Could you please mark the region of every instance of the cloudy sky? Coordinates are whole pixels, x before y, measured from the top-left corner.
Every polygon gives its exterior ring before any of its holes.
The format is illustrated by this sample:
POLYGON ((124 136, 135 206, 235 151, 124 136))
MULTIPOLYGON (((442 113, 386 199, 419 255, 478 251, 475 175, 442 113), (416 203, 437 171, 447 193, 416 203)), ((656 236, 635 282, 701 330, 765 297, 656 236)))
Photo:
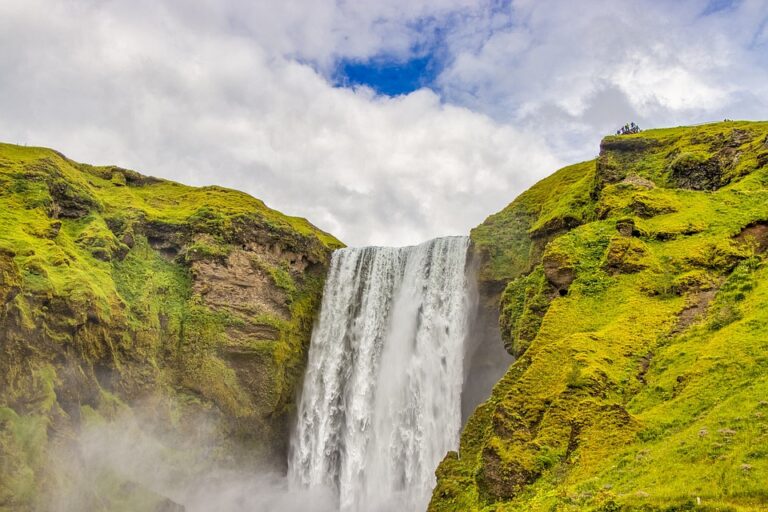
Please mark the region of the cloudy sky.
POLYGON ((82 162, 118 165, 194 185, 218 184, 244 190, 286 213, 304 216, 349 244, 405 245, 441 235, 462 234, 510 201, 525 188, 562 165, 594 157, 601 137, 632 119, 645 128, 731 119, 768 119, 768 0, 577 1, 555 0, 0 0, 0 141, 53 147, 82 162))

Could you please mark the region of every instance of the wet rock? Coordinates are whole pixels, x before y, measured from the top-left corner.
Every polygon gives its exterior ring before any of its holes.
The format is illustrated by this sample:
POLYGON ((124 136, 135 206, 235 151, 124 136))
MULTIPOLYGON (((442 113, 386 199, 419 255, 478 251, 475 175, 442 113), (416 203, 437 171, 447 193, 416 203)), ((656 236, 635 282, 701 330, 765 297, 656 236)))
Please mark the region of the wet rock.
POLYGON ((60 231, 62 224, 60 220, 55 220, 50 223, 47 233, 46 231, 46 238, 55 239, 58 235, 60 231))
POLYGON ((120 240, 124 244, 129 248, 133 248, 135 244, 134 234, 130 231, 126 231, 122 236, 120 240))
POLYGON ((734 238, 738 243, 746 245, 759 254, 765 253, 768 249, 768 221, 753 223, 747 226, 737 235, 734 238))
POLYGON ((677 334, 683 331, 693 324, 702 319, 709 305, 714 298, 717 290, 715 289, 708 289, 706 290, 699 290, 692 293, 688 297, 685 306, 679 316, 676 324, 670 334, 677 334))
POLYGON ((747 143, 751 141, 753 134, 749 130, 739 129, 733 129, 727 138, 726 146, 730 147, 735 148, 747 143))
POLYGON ((91 254, 97 259, 106 262, 111 260, 112 256, 111 252, 104 248, 100 247, 96 247, 91 250, 91 254))
POLYGON ((85 217, 90 211, 98 209, 98 201, 84 189, 76 189, 68 182, 62 179, 56 178, 48 181, 49 192, 53 201, 49 209, 49 215, 53 218, 71 218, 75 219, 85 217))
POLYGON ((757 155, 757 167, 760 168, 765 167, 768 163, 768 152, 764 152, 766 153, 761 153, 757 155))
POLYGON ((640 158, 645 151, 658 145, 658 141, 641 137, 607 137, 601 142, 599 155, 596 162, 595 188, 593 195, 599 192, 606 185, 621 182, 626 179, 630 185, 637 185, 641 188, 648 188, 648 180, 637 177, 627 176, 628 163, 640 158))
POLYGON ((677 211, 677 205, 663 197, 644 193, 637 193, 632 199, 628 206, 631 211, 636 215, 642 218, 649 218, 677 211))
POLYGON ((574 280, 576 275, 575 268, 575 263, 569 254, 552 250, 546 250, 543 259, 543 263, 544 273, 548 281, 559 291, 566 291, 574 280))
POLYGON ((637 152, 646 150, 660 144, 657 140, 640 137, 618 137, 612 136, 604 138, 601 142, 600 147, 601 154, 606 151, 627 152, 637 152))
POLYGON ((111 177, 111 181, 115 186, 122 187, 126 186, 126 180, 125 176, 122 172, 118 171, 114 171, 116 172, 113 172, 111 177))
POLYGON ((654 182, 648 179, 632 174, 623 179, 620 183, 631 186, 635 188, 650 190, 655 188, 656 186, 654 182))
POLYGON ((500 455, 494 447, 488 446, 482 451, 482 469, 478 477, 478 484, 482 490, 497 499, 510 499, 516 496, 524 487, 538 478, 539 473, 530 469, 515 461, 504 461, 500 455))
POLYGON ((190 228, 186 225, 174 225, 156 221, 149 222, 142 226, 142 230, 150 246, 159 252, 167 259, 172 260, 178 255, 186 240, 189 236, 190 228))
POLYGON ((675 187, 684 189, 704 191, 707 190, 715 190, 726 184, 724 178, 724 173, 719 159, 713 157, 707 158, 702 155, 686 153, 677 157, 670 166, 669 171, 670 180, 675 187))
POLYGON ((623 236, 628 237, 632 236, 635 231, 636 227, 634 219, 623 219, 616 222, 616 227, 617 231, 623 236))
MULTIPOLYGON (((223 260, 200 259, 192 262, 191 267, 193 278, 193 290, 204 298, 205 303, 217 309, 223 308, 255 315, 260 313, 272 315, 278 318, 288 319, 289 312, 286 306, 287 300, 286 293, 275 284, 271 275, 262 267, 266 267, 266 261, 261 267, 253 265, 254 257, 266 260, 266 256, 236 248, 223 260)), ((248 328, 242 327, 242 332, 248 332, 248 328)), ((253 331, 261 333, 261 328, 253 331)))
POLYGON ((610 243, 606 252, 603 268, 610 273, 633 273, 641 271, 649 266, 647 259, 647 248, 643 242, 634 238, 614 238, 610 243))
POLYGON ((596 161, 596 187, 598 190, 603 188, 605 185, 619 182, 625 178, 625 171, 622 165, 610 154, 601 154, 596 161))

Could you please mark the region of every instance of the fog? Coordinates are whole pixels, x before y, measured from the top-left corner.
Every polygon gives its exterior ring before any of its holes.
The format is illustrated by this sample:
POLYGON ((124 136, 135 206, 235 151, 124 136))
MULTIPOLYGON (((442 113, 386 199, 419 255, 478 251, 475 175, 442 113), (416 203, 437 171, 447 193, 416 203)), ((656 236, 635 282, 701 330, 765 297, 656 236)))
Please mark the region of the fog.
POLYGON ((336 510, 335 498, 331 492, 292 488, 284 476, 269 468, 252 467, 239 469, 221 453, 214 434, 216 426, 204 417, 185 420, 194 423, 191 434, 172 433, 153 419, 137 416, 130 410, 107 422, 96 422, 84 427, 73 440, 59 439, 49 455, 47 485, 49 490, 40 509, 52 512, 110 511, 155 512, 209 512, 214 510, 230 512, 263 511, 295 511, 326 512, 336 510))

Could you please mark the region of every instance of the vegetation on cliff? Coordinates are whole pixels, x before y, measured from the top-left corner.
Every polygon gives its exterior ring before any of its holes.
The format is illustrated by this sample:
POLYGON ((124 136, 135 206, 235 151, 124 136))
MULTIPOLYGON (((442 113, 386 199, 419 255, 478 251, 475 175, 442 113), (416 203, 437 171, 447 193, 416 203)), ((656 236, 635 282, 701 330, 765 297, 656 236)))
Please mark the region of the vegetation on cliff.
POLYGON ((471 233, 476 247, 486 260, 480 279, 506 286, 500 298, 500 326, 507 348, 518 357, 485 403, 478 407, 463 431, 459 453, 450 453, 437 470, 438 480, 430 511, 672 510, 768 510, 768 302, 768 123, 727 122, 708 125, 658 130, 604 138, 598 159, 564 168, 536 185, 471 233))
MULTIPOLYGON (((284 216, 244 193, 217 187, 194 188, 145 176, 126 169, 78 164, 51 150, 0 144, 0 419, 0 510, 29 510, 41 507, 50 490, 67 484, 46 470, 56 446, 66 447, 83 423, 107 420, 139 408, 171 431, 193 433, 201 417, 214 426, 221 453, 201 453, 200 458, 218 457, 255 463, 277 458, 282 462, 287 440, 286 423, 306 355, 313 318, 318 307, 330 251, 342 244, 301 218, 284 216)), ((90 510, 117 510, 120 493, 102 494, 94 487, 90 510)))

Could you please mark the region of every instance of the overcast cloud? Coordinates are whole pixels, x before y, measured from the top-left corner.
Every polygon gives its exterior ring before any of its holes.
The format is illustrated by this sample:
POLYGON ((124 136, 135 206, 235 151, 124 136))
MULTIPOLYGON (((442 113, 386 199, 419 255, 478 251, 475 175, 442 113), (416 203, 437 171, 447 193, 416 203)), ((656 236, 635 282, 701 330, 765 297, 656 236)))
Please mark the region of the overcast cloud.
POLYGON ((381 0, 228 0, 0 0, 0 141, 55 147, 76 160, 129 167, 145 173, 197 185, 216 184, 244 190, 286 213, 304 216, 349 244, 411 244, 439 235, 462 234, 513 199, 520 191, 563 164, 595 156, 600 137, 631 119, 646 127, 694 123, 727 118, 768 119, 768 0, 651 2, 547 0, 543 1, 381 0), (334 73, 342 60, 405 59, 430 53, 441 67, 431 86, 400 97, 377 96, 372 89, 333 87, 334 73))

